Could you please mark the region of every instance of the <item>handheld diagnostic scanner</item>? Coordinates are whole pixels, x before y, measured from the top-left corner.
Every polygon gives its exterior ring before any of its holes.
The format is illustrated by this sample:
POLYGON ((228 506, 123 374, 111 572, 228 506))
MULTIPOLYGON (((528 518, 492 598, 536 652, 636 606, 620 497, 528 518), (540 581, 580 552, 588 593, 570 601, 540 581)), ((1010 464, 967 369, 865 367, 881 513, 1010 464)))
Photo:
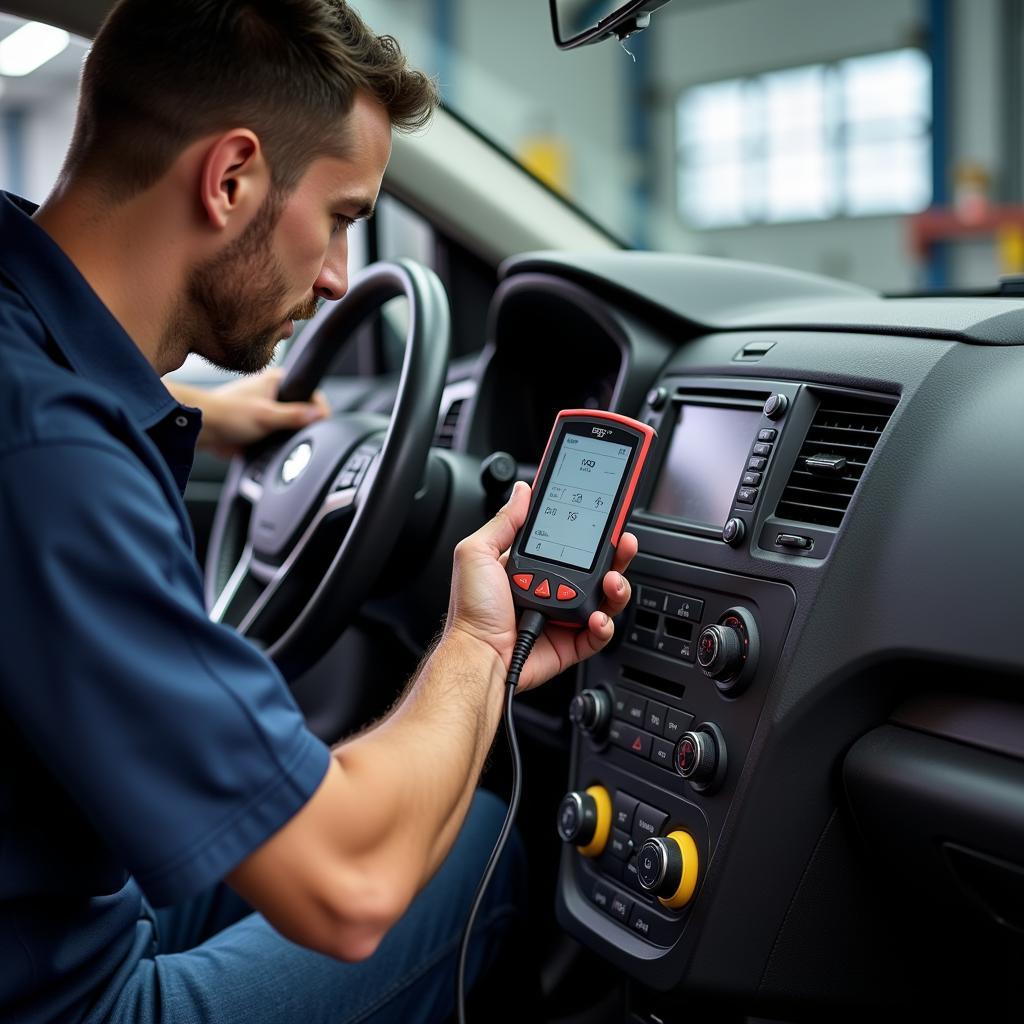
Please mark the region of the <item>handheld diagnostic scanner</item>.
POLYGON ((564 410, 558 414, 535 478, 528 517, 512 545, 507 565, 514 601, 520 609, 538 611, 555 624, 584 626, 603 601, 602 579, 611 567, 618 542, 657 437, 653 427, 614 413, 591 410, 564 410))

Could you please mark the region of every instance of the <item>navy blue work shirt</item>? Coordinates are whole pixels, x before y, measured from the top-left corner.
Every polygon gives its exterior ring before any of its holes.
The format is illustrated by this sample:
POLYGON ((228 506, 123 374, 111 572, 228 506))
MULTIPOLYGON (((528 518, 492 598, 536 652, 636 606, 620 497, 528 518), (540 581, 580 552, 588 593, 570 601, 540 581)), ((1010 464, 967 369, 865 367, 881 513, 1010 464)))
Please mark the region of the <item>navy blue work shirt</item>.
POLYGON ((4 603, 0 612, 0 1021, 69 1021, 100 1014, 140 959, 155 954, 155 926, 147 903, 170 904, 214 884, 302 808, 326 774, 330 752, 308 729, 277 669, 243 638, 207 618, 182 492, 192 463, 200 413, 176 403, 140 351, 56 243, 30 219, 33 207, 0 192, 0 562, 4 603))

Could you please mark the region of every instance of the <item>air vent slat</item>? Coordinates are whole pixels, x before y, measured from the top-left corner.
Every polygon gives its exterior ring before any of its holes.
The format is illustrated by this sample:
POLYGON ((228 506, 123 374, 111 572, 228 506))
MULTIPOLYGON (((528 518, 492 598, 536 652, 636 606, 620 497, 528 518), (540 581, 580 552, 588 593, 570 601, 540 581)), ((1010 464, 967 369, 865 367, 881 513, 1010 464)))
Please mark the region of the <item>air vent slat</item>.
POLYGON ((776 516, 811 525, 838 527, 841 523, 894 406, 878 401, 839 396, 823 400, 808 431, 785 489, 776 509, 776 516), (810 456, 839 455, 846 459, 845 470, 841 476, 810 472, 804 463, 810 456))
POLYGON ((459 418, 464 399, 455 399, 451 404, 436 432, 434 440, 434 446, 447 449, 452 449, 457 431, 459 418))

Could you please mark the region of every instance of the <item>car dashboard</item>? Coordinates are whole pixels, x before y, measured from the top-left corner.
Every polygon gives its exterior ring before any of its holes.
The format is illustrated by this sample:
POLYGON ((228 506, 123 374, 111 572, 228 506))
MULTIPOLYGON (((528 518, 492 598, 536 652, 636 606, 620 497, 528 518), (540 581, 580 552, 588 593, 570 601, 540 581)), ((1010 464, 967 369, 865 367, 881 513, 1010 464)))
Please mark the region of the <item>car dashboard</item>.
MULTIPOLYGON (((1004 955, 1024 923, 1024 729, 1019 680, 1024 661, 1014 626, 1021 609, 1019 517, 1024 490, 1024 301, 1010 298, 893 299, 809 275, 693 257, 624 253, 581 255, 539 253, 507 261, 490 310, 487 346, 468 382, 453 384, 447 424, 452 448, 477 458, 507 450, 527 472, 536 465, 557 409, 599 407, 639 418, 659 431, 656 460, 629 522, 641 549, 629 572, 634 595, 612 645, 578 671, 572 693, 547 698, 546 711, 564 724, 572 696, 574 725, 558 734, 570 744, 565 791, 592 807, 595 826, 562 844, 555 903, 560 926, 634 981, 631 1009, 637 1020, 665 1019, 693 992, 782 1007, 950 1006, 1002 990, 1004 955), (657 874, 646 839, 687 835, 691 891, 642 884, 657 874)), ((523 717, 544 715, 524 700, 523 717)))

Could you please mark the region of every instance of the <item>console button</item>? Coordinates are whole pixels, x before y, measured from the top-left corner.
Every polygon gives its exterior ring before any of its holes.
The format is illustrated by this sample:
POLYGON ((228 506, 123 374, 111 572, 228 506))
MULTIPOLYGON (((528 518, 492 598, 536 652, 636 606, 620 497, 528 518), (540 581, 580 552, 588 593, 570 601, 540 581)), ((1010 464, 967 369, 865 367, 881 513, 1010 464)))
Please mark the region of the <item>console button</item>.
POLYGON ((546 578, 542 583, 533 591, 534 595, 543 599, 550 598, 551 594, 549 582, 546 578))
POLYGON ((649 649, 654 649, 656 641, 656 631, 639 628, 635 626, 630 626, 627 631, 627 638, 630 643, 649 649))
POLYGON ((746 487, 759 487, 763 478, 763 474, 754 472, 746 472, 741 479, 741 484, 746 487))
POLYGON ((647 702, 644 698, 626 691, 623 693, 624 699, 624 712, 622 717, 633 724, 639 727, 643 727, 645 722, 647 702))
POLYGON ((612 823, 614 828, 622 830, 628 833, 632 830, 633 819, 638 800, 621 791, 616 793, 613 803, 612 823))
POLYGON ((752 504, 756 501, 759 489, 751 487, 741 487, 737 492, 736 500, 740 503, 747 504, 752 504))
POLYGON ((639 881, 636 856, 632 856, 624 865, 621 879, 624 884, 638 893, 646 893, 639 881))
POLYGON ((613 699, 613 713, 615 718, 625 719, 626 715, 627 700, 633 695, 626 690, 621 688, 616 690, 613 699))
POLYGON ((664 946, 668 946, 672 944, 671 927, 669 922, 653 913, 650 908, 639 902, 634 905, 629 921, 629 928, 648 941, 664 946))
POLYGON ((703 613, 704 601, 685 595, 669 594, 665 607, 665 613, 674 617, 699 622, 703 613))
POLYGON ((613 744, 640 756, 646 759, 649 755, 652 736, 643 732, 626 723, 614 723, 609 730, 609 738, 613 744))
POLYGON ((609 914, 624 923, 628 922, 633 906, 633 901, 618 893, 613 892, 611 898, 609 909, 609 914))
POLYGON ((758 435, 758 441, 763 442, 774 442, 777 436, 777 430, 770 428, 764 428, 759 431, 758 435))
POLYGON ((672 742, 658 737, 653 737, 652 741, 651 760, 656 764, 671 771, 675 770, 675 760, 674 756, 675 746, 672 742))
POLYGON ((600 909, 608 912, 610 907, 613 891, 610 886, 602 882, 595 881, 592 886, 590 894, 591 901, 600 909))
POLYGON ((564 584, 559 584, 556 593, 556 599, 559 601, 568 601, 574 599, 577 595, 577 591, 571 587, 564 584))
POLYGON ((664 735, 664 729, 665 717, 668 710, 666 706, 654 701, 648 701, 644 728, 648 731, 658 736, 664 735))
POLYGON ((765 403, 763 410, 765 416, 772 420, 780 418, 784 413, 788 405, 788 400, 786 396, 781 394, 772 394, 765 403))
POLYGON ((660 653, 670 657, 690 661, 694 661, 694 652, 692 642, 663 635, 656 643, 655 649, 660 653))
POLYGON ((757 456, 769 456, 773 448, 772 443, 755 443, 753 447, 753 454, 757 456))
POLYGON ((626 860, 634 853, 632 840, 628 832, 613 828, 609 841, 608 848, 608 852, 614 857, 620 860, 626 860))
POLYGON ((749 458, 746 469, 758 472, 763 471, 767 463, 767 459, 763 457, 755 457, 757 456, 749 458))
POLYGON ((513 583, 522 590, 529 590, 533 580, 533 574, 516 574, 512 576, 513 583))
POLYGON ((663 610, 666 593, 657 589, 645 586, 641 586, 638 590, 637 601, 637 606, 644 609, 659 612, 663 610))
POLYGON ((638 845, 648 838, 660 835, 668 817, 667 813, 651 806, 640 803, 636 811, 633 829, 633 839, 638 845))
POLYGON ((669 709, 666 716, 664 735, 666 739, 676 742, 689 730, 694 720, 694 715, 674 709, 669 709))

